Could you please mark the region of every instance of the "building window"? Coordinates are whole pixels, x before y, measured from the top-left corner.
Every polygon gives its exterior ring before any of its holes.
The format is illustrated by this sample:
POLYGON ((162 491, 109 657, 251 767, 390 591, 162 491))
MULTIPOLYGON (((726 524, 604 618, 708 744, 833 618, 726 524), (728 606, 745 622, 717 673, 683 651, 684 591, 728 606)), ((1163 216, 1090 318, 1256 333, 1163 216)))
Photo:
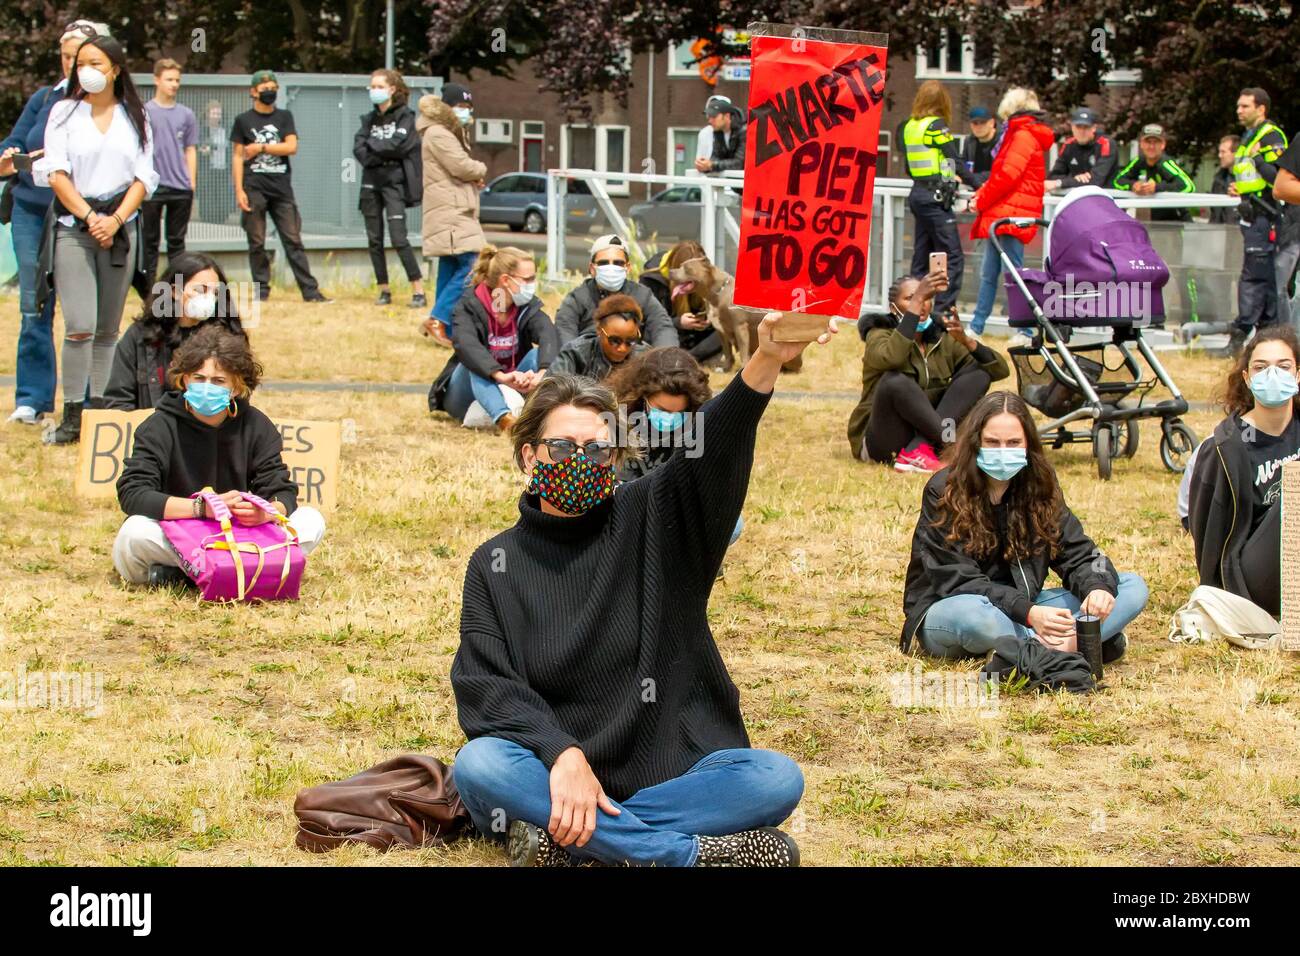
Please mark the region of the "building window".
POLYGON ((672 45, 668 52, 668 77, 700 77, 698 63, 694 62, 696 58, 691 49, 696 40, 683 40, 672 45))
POLYGON ((892 150, 892 133, 882 129, 878 134, 877 177, 889 177, 889 162, 892 150))
POLYGON ((711 153, 712 141, 712 130, 709 130, 708 141, 702 141, 700 127, 669 127, 668 132, 668 146, 669 150, 667 170, 669 174, 679 176, 694 172, 694 163, 707 142, 709 152, 704 154, 706 158, 711 153))
POLYGON ((972 80, 989 78, 994 71, 995 58, 993 45, 986 41, 977 41, 951 28, 944 31, 930 44, 918 49, 916 59, 916 78, 921 79, 961 79, 972 80))
MULTIPOLYGON (((629 168, 630 142, 630 127, 619 125, 566 124, 562 128, 561 153, 561 165, 567 168, 584 168, 604 172, 627 172, 629 168)), ((629 195, 629 184, 626 180, 608 179, 603 182, 610 195, 624 196, 629 195)))
POLYGON ((513 120, 507 119, 499 119, 477 118, 475 122, 475 141, 484 144, 507 144, 514 142, 513 131, 513 120))

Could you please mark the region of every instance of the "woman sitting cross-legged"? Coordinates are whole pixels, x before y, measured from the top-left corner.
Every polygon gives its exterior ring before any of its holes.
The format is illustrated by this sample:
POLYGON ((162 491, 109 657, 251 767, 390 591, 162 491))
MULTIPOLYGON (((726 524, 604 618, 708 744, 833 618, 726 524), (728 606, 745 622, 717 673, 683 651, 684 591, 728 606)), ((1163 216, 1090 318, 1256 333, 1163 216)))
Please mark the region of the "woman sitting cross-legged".
POLYGON ((1118 660, 1128 645, 1123 631, 1147 605, 1148 587, 1137 573, 1119 574, 1090 538, 1067 505, 1025 402, 1013 392, 996 392, 981 399, 969 413, 958 434, 950 465, 927 481, 907 569, 904 600, 905 622, 899 646, 907 653, 915 640, 930 655, 952 658, 986 655, 1000 637, 1036 638, 1047 647, 1065 648, 1075 634, 1075 614, 1089 614, 1102 618, 1103 661, 1118 660), (1043 589, 1049 570, 1059 574, 1064 588, 1043 589))
POLYGON ((535 293, 537 270, 531 254, 515 247, 484 246, 471 273, 466 291, 453 310, 454 353, 429 391, 430 411, 442 409, 461 423, 475 401, 502 433, 507 433, 515 421, 503 387, 526 395, 544 378, 558 350, 558 334, 535 293))
POLYGON ((947 276, 936 271, 918 280, 907 276, 896 280, 889 291, 889 314, 871 319, 865 315, 859 322, 859 331, 865 341, 861 399, 849 418, 848 433, 852 454, 861 460, 890 463, 900 472, 934 472, 943 466, 938 457, 946 442, 951 442, 966 412, 987 392, 992 382, 1008 377, 1010 370, 1002 355, 968 336, 954 310, 940 319, 931 315, 934 298, 947 287, 947 276))
POLYGON ((113 563, 124 580, 134 584, 162 585, 185 582, 176 554, 159 524, 162 519, 214 518, 204 499, 189 497, 208 486, 219 493, 240 525, 256 525, 271 518, 238 495, 242 491, 258 495, 290 519, 304 554, 310 553, 324 536, 324 519, 314 507, 297 507, 297 489, 282 458, 282 434, 265 415, 249 403, 249 396, 259 383, 262 371, 250 350, 246 337, 209 324, 189 337, 174 354, 169 371, 172 388, 162 398, 155 412, 136 429, 132 454, 127 458, 116 486, 120 505, 128 517, 119 530, 113 549, 113 563))
POLYGON ((582 375, 600 382, 633 356, 649 348, 643 339, 643 314, 635 299, 628 295, 616 294, 604 298, 595 311, 593 326, 563 346, 551 369, 556 374, 582 375))
POLYGON ((205 254, 186 251, 169 260, 167 281, 159 281, 140 315, 118 341, 104 401, 106 407, 126 411, 156 407, 167 389, 167 370, 173 353, 194 331, 209 322, 237 334, 245 334, 224 273, 213 258, 205 254))
POLYGON ((654 865, 791 866, 799 862, 795 841, 774 827, 791 814, 803 792, 803 777, 795 761, 778 753, 750 748, 738 695, 706 620, 710 590, 747 491, 758 427, 783 363, 802 353, 805 344, 772 342, 773 312, 758 325, 758 349, 726 389, 699 409, 699 425, 709 436, 698 456, 676 454, 644 478, 614 488, 616 471, 628 448, 613 441, 622 430, 614 393, 589 379, 552 373, 531 395, 512 433, 516 464, 528 478, 517 524, 478 547, 470 560, 465 579, 460 645, 450 673, 461 725, 469 739, 455 760, 456 787, 480 832, 507 841, 515 865, 568 865, 577 860, 654 865))

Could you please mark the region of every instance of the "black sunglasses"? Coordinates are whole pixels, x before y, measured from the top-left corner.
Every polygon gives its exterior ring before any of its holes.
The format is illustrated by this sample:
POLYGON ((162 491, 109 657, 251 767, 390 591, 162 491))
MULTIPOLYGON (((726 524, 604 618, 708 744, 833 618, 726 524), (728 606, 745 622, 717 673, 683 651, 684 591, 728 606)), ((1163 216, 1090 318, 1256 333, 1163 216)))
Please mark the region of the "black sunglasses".
POLYGON ((553 463, 562 463, 579 450, 590 460, 597 464, 608 464, 615 447, 613 443, 602 441, 594 441, 588 442, 584 445, 579 445, 571 440, 559 438, 540 439, 537 445, 547 445, 553 463))
MULTIPOLYGON (((612 346, 617 348, 626 347, 630 348, 643 341, 642 336, 630 337, 625 337, 607 334, 604 329, 600 329, 600 333, 612 346)), ((632 321, 630 317, 624 315, 619 317, 632 321)))
POLYGON ((626 260, 622 259, 607 259, 605 260, 593 260, 595 266, 600 266, 617 265, 622 266, 626 265, 626 260))

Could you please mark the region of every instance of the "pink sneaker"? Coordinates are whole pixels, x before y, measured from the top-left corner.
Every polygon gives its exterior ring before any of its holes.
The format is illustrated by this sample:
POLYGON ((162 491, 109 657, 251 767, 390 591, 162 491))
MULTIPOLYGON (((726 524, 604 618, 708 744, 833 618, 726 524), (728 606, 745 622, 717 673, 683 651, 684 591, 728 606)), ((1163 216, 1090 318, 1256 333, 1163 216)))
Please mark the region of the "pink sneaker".
POLYGON ((927 443, 922 443, 914 450, 910 452, 904 451, 897 455, 894 465, 895 471, 904 472, 934 473, 945 467, 935 454, 932 447, 927 443))

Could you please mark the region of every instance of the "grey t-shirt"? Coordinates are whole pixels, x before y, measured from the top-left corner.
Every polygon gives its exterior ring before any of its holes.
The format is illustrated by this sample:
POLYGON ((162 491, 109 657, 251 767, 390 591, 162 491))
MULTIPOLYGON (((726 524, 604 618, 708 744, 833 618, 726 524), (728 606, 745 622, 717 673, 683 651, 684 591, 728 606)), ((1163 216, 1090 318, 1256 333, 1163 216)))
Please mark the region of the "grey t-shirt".
POLYGON ((154 137, 153 150, 155 168, 160 177, 160 186, 187 191, 192 190, 188 166, 185 160, 185 148, 197 146, 198 140, 196 117, 190 109, 178 103, 170 107, 165 107, 152 100, 144 104, 154 137))

